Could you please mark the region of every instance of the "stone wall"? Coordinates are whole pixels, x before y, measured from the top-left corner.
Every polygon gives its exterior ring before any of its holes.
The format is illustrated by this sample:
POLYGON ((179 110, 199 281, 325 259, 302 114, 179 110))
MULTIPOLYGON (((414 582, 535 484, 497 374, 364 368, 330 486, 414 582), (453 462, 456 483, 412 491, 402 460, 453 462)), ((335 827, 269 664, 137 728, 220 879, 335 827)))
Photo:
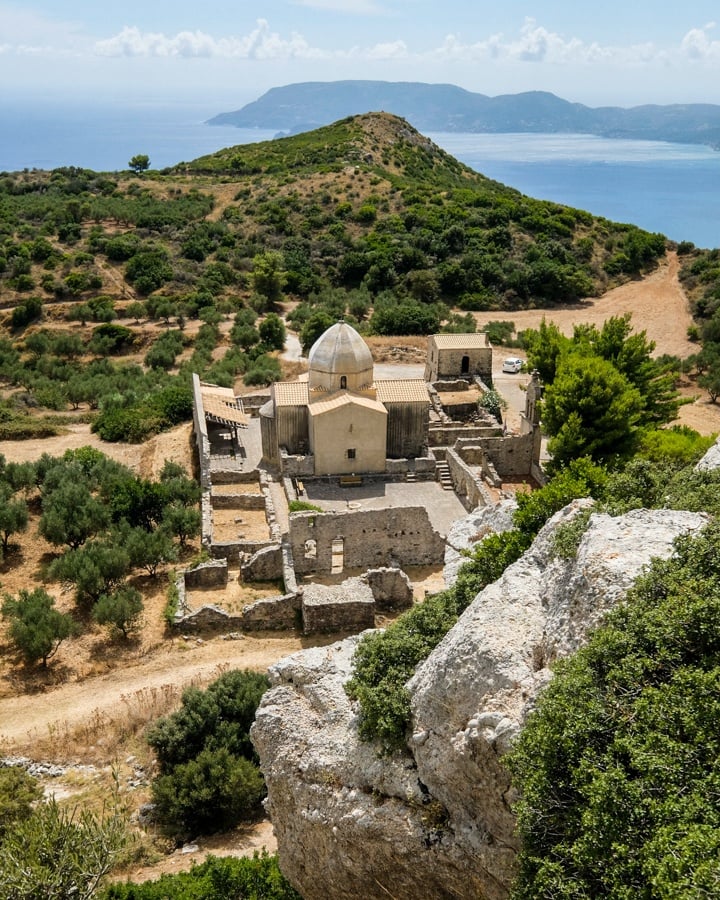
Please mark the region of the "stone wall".
POLYGON ((487 488, 482 482, 481 478, 463 459, 454 449, 448 449, 445 459, 449 469, 455 491, 463 502, 468 510, 481 506, 492 504, 492 499, 487 488))
POLYGON ((222 558, 203 563, 191 569, 187 569, 184 574, 184 584, 187 589, 209 588, 221 586, 227 584, 228 574, 228 562, 226 558, 222 558))
POLYGON ((300 618, 301 596, 297 591, 280 596, 261 599, 243 608, 241 619, 241 625, 244 630, 286 630, 298 627, 300 618))
POLYGON ((376 604, 377 612, 393 612, 406 609, 413 605, 413 589, 409 578, 405 572, 398 568, 383 567, 370 570, 361 576, 362 580, 369 586, 376 604))
POLYGON ((462 438, 472 438, 475 443, 482 438, 496 437, 503 438, 502 427, 486 426, 471 426, 459 424, 448 424, 446 425, 432 426, 428 433, 428 442, 430 447, 454 445, 455 441, 462 438))
POLYGON ((444 559, 444 539, 432 529, 426 508, 409 507, 346 512, 298 513, 290 516, 289 535, 296 574, 316 573, 326 574, 332 572, 333 558, 333 542, 342 540, 343 567, 367 569, 394 563, 400 566, 436 564, 444 559))
POLYGON ((257 470, 249 470, 245 471, 230 467, 224 468, 217 460, 213 468, 212 481, 213 485, 226 484, 245 484, 258 481, 258 474, 257 470))
POLYGON ((312 455, 303 455, 301 456, 289 454, 285 448, 280 448, 280 466, 281 472, 289 477, 296 477, 303 478, 313 476, 315 471, 315 457, 312 455))
POLYGON ((241 494, 221 493, 213 493, 211 496, 211 504, 213 509, 229 509, 252 510, 264 509, 266 506, 266 497, 261 493, 255 494, 245 493, 241 494))
POLYGON ((490 460, 501 477, 508 477, 529 476, 533 465, 533 452, 535 445, 535 433, 521 435, 510 435, 491 438, 483 438, 479 443, 486 456, 490 460))
POLYGON ((307 634, 348 632, 355 633, 374 627, 375 601, 369 585, 361 578, 350 578, 338 585, 328 586, 317 584, 306 585, 303 590, 302 607, 303 632, 307 634))
POLYGON ((240 564, 240 571, 242 580, 247 582, 260 581, 272 581, 283 578, 283 558, 281 544, 273 544, 256 551, 247 561, 240 564))
POLYGON ((224 610, 213 605, 205 605, 197 610, 186 614, 181 618, 176 620, 174 624, 177 629, 184 632, 189 631, 206 631, 210 630, 225 631, 232 631, 241 628, 243 624, 242 617, 229 614, 224 610))

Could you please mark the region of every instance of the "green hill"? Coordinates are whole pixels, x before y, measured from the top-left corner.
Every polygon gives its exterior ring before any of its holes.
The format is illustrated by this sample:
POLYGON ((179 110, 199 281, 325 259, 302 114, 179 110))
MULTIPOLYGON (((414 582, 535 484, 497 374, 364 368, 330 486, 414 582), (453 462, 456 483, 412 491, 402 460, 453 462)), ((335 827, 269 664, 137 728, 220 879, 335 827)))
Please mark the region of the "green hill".
POLYGON ((366 334, 427 334, 441 329, 474 330, 473 310, 506 310, 578 301, 622 280, 651 270, 665 251, 665 237, 549 202, 534 200, 468 169, 398 117, 381 113, 351 117, 312 132, 264 143, 233 147, 160 172, 99 173, 73 167, 6 174, 0 178, 0 312, 0 377, 12 392, 22 386, 30 404, 58 409, 100 407, 103 436, 141 439, 148 430, 164 427, 176 414, 156 409, 161 392, 177 373, 184 383, 192 370, 222 385, 268 383, 282 374, 272 351, 278 339, 276 324, 264 325, 268 312, 283 313, 305 341, 343 315, 366 334), (149 397, 140 424, 122 410, 149 397))

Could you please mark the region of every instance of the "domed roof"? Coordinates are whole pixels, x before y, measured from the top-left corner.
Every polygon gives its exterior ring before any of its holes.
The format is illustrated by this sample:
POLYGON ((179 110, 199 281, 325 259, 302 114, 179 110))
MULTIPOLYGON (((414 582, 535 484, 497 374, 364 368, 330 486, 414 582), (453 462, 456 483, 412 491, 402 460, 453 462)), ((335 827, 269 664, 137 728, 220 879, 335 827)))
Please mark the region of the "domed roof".
POLYGON ((369 348, 357 331, 345 322, 338 322, 325 331, 313 345, 309 353, 309 371, 334 375, 354 375, 369 374, 369 380, 372 381, 373 360, 369 348))

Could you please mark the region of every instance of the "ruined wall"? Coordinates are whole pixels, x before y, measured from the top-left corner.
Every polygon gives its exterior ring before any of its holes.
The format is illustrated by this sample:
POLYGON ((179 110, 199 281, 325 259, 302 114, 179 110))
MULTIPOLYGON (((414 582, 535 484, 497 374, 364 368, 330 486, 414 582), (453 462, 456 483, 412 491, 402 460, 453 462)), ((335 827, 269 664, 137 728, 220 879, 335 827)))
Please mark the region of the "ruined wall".
POLYGON ((452 446, 456 440, 463 438, 472 438, 476 443, 479 438, 496 436, 502 438, 502 426, 488 426, 480 425, 476 426, 460 425, 439 425, 430 427, 428 434, 428 443, 430 447, 445 446, 452 446))
POLYGON ((230 509, 253 510, 265 509, 266 504, 263 493, 253 494, 246 493, 242 494, 221 494, 215 493, 211 495, 211 504, 214 509, 230 509))
POLYGON ((377 612, 393 612, 411 607, 413 603, 413 587, 407 574, 398 568, 383 567, 376 569, 370 570, 361 577, 369 587, 376 604, 377 612))
POLYGON ((314 455, 291 455, 285 448, 281 448, 280 453, 280 466, 281 472, 289 477, 300 477, 298 478, 313 477, 315 470, 315 459, 314 455))
POLYGON ((530 475, 533 464, 533 451, 536 440, 535 434, 532 432, 528 434, 491 438, 483 438, 479 443, 485 454, 492 463, 501 477, 513 477, 530 475))
POLYGON ((283 561, 281 545, 274 544, 257 550, 246 562, 240 564, 240 571, 242 580, 247 582, 258 581, 273 581, 283 577, 283 561))
POLYGON ((468 465, 455 450, 451 449, 447 453, 445 459, 449 469, 455 491, 461 499, 468 510, 492 504, 492 499, 479 474, 468 465))
POLYGON ((244 607, 242 612, 241 621, 242 628, 247 631, 258 630, 286 630, 298 627, 300 618, 301 595, 296 592, 280 596, 262 599, 244 607))
POLYGON ((360 578, 350 578, 338 585, 328 586, 316 584, 309 584, 304 587, 302 602, 302 614, 303 630, 304 634, 347 632, 355 633, 374 627, 375 601, 371 590, 367 583, 360 578))
POLYGON ((426 509, 418 507, 362 510, 349 512, 299 513, 290 516, 289 535, 296 573, 300 575, 314 572, 330 573, 332 569, 333 541, 342 540, 343 568, 373 568, 393 562, 400 566, 436 564, 444 559, 444 540, 432 528, 426 509), (314 555, 309 556, 307 542, 313 542, 314 555))
POLYGON ((184 574, 184 584, 187 589, 207 588, 221 586, 227 584, 228 572, 228 566, 227 559, 215 559, 215 560, 200 564, 194 568, 186 570, 184 574))

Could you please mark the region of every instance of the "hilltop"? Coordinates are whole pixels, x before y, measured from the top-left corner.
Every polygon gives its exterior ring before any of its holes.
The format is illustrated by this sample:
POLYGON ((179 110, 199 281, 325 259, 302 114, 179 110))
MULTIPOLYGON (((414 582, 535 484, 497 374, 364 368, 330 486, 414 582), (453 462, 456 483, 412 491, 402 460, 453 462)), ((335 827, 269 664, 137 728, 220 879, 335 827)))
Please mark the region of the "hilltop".
POLYGON ((562 99, 549 92, 533 91, 492 97, 448 84, 398 83, 379 81, 352 80, 348 81, 298 83, 274 88, 238 110, 220 114, 209 120, 208 124, 268 128, 294 133, 313 129, 345 116, 373 110, 383 110, 406 118, 416 127, 424 131, 498 133, 584 133, 606 137, 707 144, 716 148, 720 142, 720 106, 712 104, 643 105, 630 108, 614 107, 590 107, 562 99))

